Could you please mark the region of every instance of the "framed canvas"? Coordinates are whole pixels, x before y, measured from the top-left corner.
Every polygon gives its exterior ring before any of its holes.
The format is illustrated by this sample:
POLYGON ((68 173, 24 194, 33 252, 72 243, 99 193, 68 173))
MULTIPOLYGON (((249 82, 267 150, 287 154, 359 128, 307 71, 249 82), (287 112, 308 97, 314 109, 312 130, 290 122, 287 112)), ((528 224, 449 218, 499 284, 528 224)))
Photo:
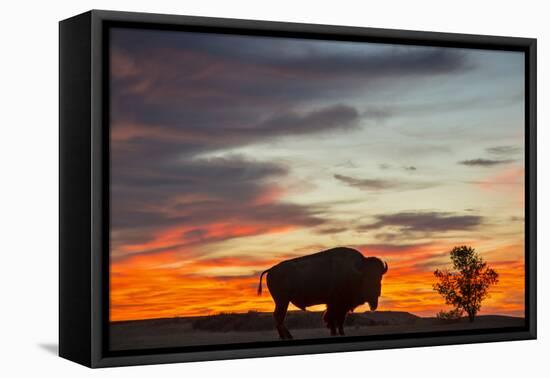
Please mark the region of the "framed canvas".
POLYGON ((98 367, 530 339, 536 338, 536 39, 102 11, 94 10, 60 22, 60 186, 59 355, 90 367, 98 367))

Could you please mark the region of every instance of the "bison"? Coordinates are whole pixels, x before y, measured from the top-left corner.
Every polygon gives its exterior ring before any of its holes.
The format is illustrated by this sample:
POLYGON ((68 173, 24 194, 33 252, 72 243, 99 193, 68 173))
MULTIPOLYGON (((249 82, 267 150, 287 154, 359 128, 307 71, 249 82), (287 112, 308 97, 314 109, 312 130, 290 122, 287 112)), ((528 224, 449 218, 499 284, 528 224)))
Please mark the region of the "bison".
POLYGON ((381 293, 381 283, 382 277, 388 270, 387 264, 376 257, 365 257, 358 251, 352 248, 338 247, 316 253, 284 261, 268 269, 261 273, 258 289, 258 295, 262 294, 262 277, 267 273, 266 281, 271 295, 275 303, 275 309, 273 314, 278 332, 281 339, 292 339, 292 335, 284 325, 284 321, 289 303, 303 310, 310 306, 322 304, 326 304, 326 309, 323 318, 332 335, 336 335, 336 327, 340 335, 344 335, 343 325, 347 314, 352 311, 358 306, 367 302, 372 312, 378 307, 378 299, 381 293))

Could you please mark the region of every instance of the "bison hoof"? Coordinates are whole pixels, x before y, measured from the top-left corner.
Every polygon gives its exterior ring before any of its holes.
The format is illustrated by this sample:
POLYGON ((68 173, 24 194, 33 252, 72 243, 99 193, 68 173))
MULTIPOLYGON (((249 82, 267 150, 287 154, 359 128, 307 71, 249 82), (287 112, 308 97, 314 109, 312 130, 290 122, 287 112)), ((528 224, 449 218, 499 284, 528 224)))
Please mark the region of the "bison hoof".
POLYGON ((286 330, 283 330, 279 331, 279 336, 281 340, 293 339, 293 338, 289 331, 285 329, 286 330))

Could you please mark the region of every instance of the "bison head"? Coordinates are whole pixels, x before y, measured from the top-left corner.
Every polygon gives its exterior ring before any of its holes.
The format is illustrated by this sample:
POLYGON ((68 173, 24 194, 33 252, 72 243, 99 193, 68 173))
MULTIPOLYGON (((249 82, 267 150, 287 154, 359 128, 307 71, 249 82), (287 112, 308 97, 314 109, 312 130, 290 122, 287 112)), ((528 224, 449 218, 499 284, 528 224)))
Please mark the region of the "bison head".
POLYGON ((363 273, 363 278, 361 290, 363 301, 368 303, 371 311, 375 311, 378 305, 378 299, 381 294, 381 286, 382 276, 387 272, 388 268, 387 263, 383 262, 379 259, 375 257, 365 258, 362 269, 363 273))

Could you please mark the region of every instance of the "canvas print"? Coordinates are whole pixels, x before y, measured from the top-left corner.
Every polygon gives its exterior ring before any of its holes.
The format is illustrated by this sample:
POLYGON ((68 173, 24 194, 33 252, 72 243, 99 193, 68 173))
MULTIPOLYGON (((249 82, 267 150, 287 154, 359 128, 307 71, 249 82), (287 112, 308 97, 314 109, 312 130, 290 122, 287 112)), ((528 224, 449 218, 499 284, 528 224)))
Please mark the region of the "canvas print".
POLYGON ((109 348, 114 351, 270 342, 292 343, 298 340, 348 339, 362 337, 514 328, 525 326, 525 140, 525 58, 522 52, 492 50, 113 27, 109 36, 110 189, 109 348))

